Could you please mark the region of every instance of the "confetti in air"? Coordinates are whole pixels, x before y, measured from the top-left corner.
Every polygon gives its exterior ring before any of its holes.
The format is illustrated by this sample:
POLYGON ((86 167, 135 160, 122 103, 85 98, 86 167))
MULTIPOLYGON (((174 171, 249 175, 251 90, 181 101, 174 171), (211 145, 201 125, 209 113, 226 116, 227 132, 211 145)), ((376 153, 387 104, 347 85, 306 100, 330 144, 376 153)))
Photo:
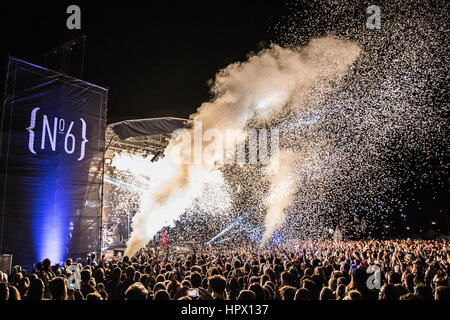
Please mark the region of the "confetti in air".
MULTIPOLYGON (((301 108, 307 99, 310 91, 327 81, 341 77, 359 54, 359 47, 351 42, 330 37, 324 37, 312 40, 307 47, 295 49, 286 49, 275 45, 250 58, 247 62, 233 64, 218 73, 211 90, 217 98, 203 104, 191 118, 191 121, 201 123, 202 130, 216 129, 225 136, 227 131, 232 130, 237 132, 237 143, 243 142, 246 137, 246 127, 251 120, 262 121, 281 110, 288 104, 292 107, 301 108)), ((209 162, 201 161, 196 163, 196 159, 203 159, 203 154, 198 154, 198 148, 194 145, 195 129, 185 129, 193 134, 181 134, 168 145, 166 153, 184 160, 183 148, 187 147, 179 139, 190 137, 192 141, 188 145, 193 154, 187 161, 175 161, 170 156, 159 161, 154 166, 167 166, 163 168, 157 168, 158 174, 151 191, 144 195, 145 199, 133 221, 133 232, 129 241, 126 255, 132 255, 146 244, 157 231, 164 226, 164 221, 172 221, 187 209, 212 174, 221 175, 214 165, 216 158, 209 162), (181 151, 175 152, 171 150, 181 146, 181 151)), ((218 141, 213 140, 204 142, 200 152, 218 141)))
MULTIPOLYGON (((211 161, 189 162, 173 161, 181 145, 180 138, 188 133, 193 137, 194 129, 190 128, 169 143, 165 158, 154 163, 124 158, 115 160, 116 167, 149 177, 150 182, 140 196, 139 209, 132 222, 133 231, 125 254, 132 255, 149 241, 162 228, 182 219, 187 212, 198 218, 201 212, 216 215, 210 221, 214 226, 196 225, 197 230, 207 230, 211 239, 244 212, 255 212, 238 221, 240 230, 226 239, 266 242, 280 229, 281 239, 298 239, 330 236, 330 230, 338 230, 348 237, 364 234, 391 220, 394 212, 400 212, 407 204, 401 190, 412 193, 420 189, 418 184, 432 184, 438 188, 447 188, 448 163, 444 160, 448 157, 446 86, 448 82, 448 64, 446 24, 449 5, 444 1, 438 1, 440 8, 414 1, 394 2, 382 1, 379 5, 382 16, 380 29, 367 29, 367 2, 346 4, 342 1, 288 2, 291 14, 270 27, 277 36, 269 47, 249 57, 247 61, 234 63, 217 73, 211 88, 214 98, 202 104, 190 118, 190 123, 201 122, 203 133, 212 128, 223 134, 229 129, 237 132, 236 144, 248 143, 250 129, 279 129, 279 151, 275 167, 273 158, 269 164, 232 164, 216 165, 221 155, 215 154, 211 161)), ((216 139, 203 139, 200 151, 196 150, 192 139, 188 144, 193 152, 191 160, 204 158, 203 150, 220 144, 216 139)))

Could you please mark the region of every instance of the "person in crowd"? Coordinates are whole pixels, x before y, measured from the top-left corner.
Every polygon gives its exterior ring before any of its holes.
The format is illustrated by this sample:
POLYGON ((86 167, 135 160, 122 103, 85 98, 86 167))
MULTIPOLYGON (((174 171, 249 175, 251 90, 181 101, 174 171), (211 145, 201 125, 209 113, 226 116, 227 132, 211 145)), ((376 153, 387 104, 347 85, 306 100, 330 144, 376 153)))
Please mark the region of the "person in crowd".
POLYGON ((125 293, 125 300, 147 300, 148 294, 148 292, 144 285, 138 282, 133 284, 128 287, 125 293))
POLYGON ((49 290, 51 294, 52 299, 55 300, 67 300, 67 288, 65 279, 61 277, 55 277, 50 281, 49 286, 49 290))

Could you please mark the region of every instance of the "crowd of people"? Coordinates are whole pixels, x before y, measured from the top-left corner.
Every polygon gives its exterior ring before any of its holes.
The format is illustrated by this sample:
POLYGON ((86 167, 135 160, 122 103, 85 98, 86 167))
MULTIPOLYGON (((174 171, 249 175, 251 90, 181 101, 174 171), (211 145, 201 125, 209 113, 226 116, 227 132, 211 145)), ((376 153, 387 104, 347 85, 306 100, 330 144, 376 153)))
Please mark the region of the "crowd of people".
POLYGON ((53 265, 49 259, 38 262, 30 273, 15 265, 10 275, 0 272, 0 300, 428 300, 449 300, 450 249, 448 240, 407 240, 329 241, 311 241, 292 243, 288 245, 265 248, 247 245, 239 248, 211 247, 196 250, 184 251, 173 248, 143 248, 133 257, 112 258, 92 256, 84 264, 76 263, 69 259, 62 266, 58 264, 53 265))

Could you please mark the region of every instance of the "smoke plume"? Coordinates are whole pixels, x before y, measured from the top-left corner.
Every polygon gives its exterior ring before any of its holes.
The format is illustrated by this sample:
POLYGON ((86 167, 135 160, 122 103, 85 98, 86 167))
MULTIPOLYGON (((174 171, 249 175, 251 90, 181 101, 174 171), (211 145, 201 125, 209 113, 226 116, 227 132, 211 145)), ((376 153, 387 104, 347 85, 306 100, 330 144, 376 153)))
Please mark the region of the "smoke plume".
MULTIPOLYGON (((201 194, 205 184, 212 183, 220 184, 225 182, 218 168, 224 155, 220 150, 224 150, 222 137, 230 130, 234 132, 234 145, 244 142, 247 136, 246 129, 250 121, 259 120, 263 121, 275 116, 285 107, 303 108, 310 97, 313 90, 319 90, 323 85, 340 79, 361 52, 359 46, 349 41, 328 36, 322 38, 314 39, 304 48, 284 48, 274 45, 250 57, 247 61, 234 63, 217 73, 211 88, 214 97, 211 101, 203 103, 190 118, 191 128, 185 129, 172 140, 166 150, 166 157, 154 164, 155 168, 150 188, 142 197, 140 210, 135 216, 132 223, 133 231, 125 255, 132 256, 141 248, 163 227, 172 223, 192 203, 193 199, 201 194), (206 156, 206 150, 219 150, 218 152, 212 152, 213 156, 206 156), (196 132, 195 123, 201 124, 201 130, 196 132)), ((268 206, 265 238, 269 236, 281 223, 284 210, 291 204, 295 190, 295 182, 292 178, 290 160, 296 157, 289 151, 285 150, 280 152, 278 159, 280 164, 278 173, 275 165, 269 166, 271 186, 269 191, 272 201, 268 206)))
POLYGON ((267 212, 265 219, 265 229, 262 241, 263 244, 272 236, 275 231, 281 227, 284 221, 285 211, 292 203, 296 189, 296 173, 294 161, 295 161, 296 157, 295 153, 289 149, 282 149, 277 156, 272 157, 271 161, 267 169, 267 172, 270 183, 269 195, 266 200, 267 212))

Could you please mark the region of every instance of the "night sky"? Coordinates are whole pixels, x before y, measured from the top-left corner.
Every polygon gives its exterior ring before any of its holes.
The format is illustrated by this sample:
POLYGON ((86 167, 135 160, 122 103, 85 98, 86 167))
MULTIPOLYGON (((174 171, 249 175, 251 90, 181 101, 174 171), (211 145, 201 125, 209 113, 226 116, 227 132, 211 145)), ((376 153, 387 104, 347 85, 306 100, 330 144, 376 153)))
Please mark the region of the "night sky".
MULTIPOLYGON (((84 75, 82 79, 97 85, 109 88, 108 123, 125 119, 169 116, 187 118, 204 102, 211 98, 208 83, 220 69, 234 62, 245 60, 248 54, 264 47, 277 39, 272 27, 290 13, 289 5, 284 1, 260 1, 216 1, 208 2, 134 1, 40 1, 36 2, 20 1, 1 1, 0 6, 0 31, 2 43, 0 47, 0 82, 3 87, 8 54, 35 64, 44 66, 44 54, 53 48, 83 35, 87 37, 84 75), (81 30, 67 30, 66 25, 66 7, 75 3, 81 7, 81 30)), ((448 228, 447 207, 448 190, 441 186, 438 193, 420 189, 413 192, 412 197, 420 198, 422 205, 412 204, 408 209, 418 217, 424 212, 432 212, 444 230, 448 228)), ((71 58, 70 75, 79 77, 81 61, 79 46, 71 58)), ((432 216, 418 219, 417 225, 428 224, 432 216)), ((47 67, 55 69, 50 60, 47 67)))
MULTIPOLYGON (((8 54, 39 65, 44 65, 44 54, 55 47, 83 35, 87 36, 84 80, 110 89, 109 93, 108 122, 128 118, 139 118, 169 116, 187 117, 210 97, 207 81, 213 78, 217 71, 233 62, 244 60, 249 52, 258 50, 273 39, 268 27, 280 19, 288 10, 284 1, 232 1, 207 3, 199 2, 107 1, 73 2, 61 1, 17 2, 13 4, 3 1, 0 5, 0 28, 2 36, 0 73, 3 80, 8 54), (66 25, 66 7, 72 3, 81 7, 81 30, 67 30, 66 25)), ((79 77, 81 45, 72 55, 70 75, 79 77)))

